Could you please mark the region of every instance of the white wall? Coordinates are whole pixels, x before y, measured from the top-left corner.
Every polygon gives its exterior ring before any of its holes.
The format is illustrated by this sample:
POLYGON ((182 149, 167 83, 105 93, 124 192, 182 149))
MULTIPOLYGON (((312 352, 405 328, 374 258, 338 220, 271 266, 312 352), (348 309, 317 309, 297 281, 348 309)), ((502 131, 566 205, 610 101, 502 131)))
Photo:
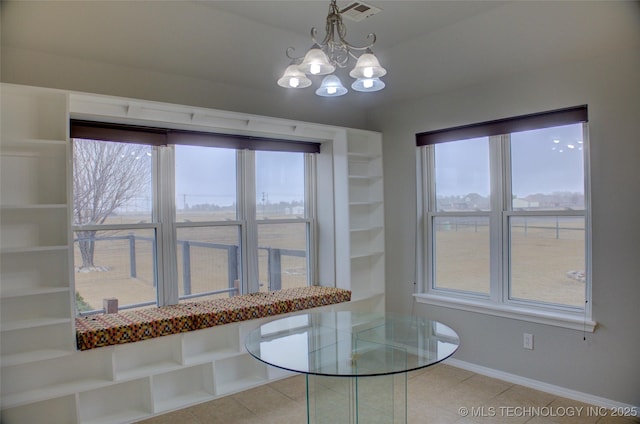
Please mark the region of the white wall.
POLYGON ((593 237, 593 317, 599 325, 594 334, 587 333, 585 342, 582 332, 421 304, 414 305, 418 312, 451 325, 461 335, 461 347, 455 357, 461 360, 627 404, 640 405, 640 296, 640 197, 637 192, 640 185, 640 33, 635 46, 577 62, 557 63, 549 67, 515 75, 491 82, 424 98, 417 101, 374 111, 370 117, 373 127, 384 134, 384 171, 385 179, 387 278, 387 309, 394 311, 411 310, 414 273, 414 236, 416 228, 412 212, 416 203, 415 134, 424 131, 583 104, 588 104, 590 123, 593 237), (535 351, 522 350, 522 332, 535 334, 535 351))
POLYGON ((329 99, 321 99, 310 91, 303 93, 286 90, 278 90, 275 96, 252 89, 217 83, 207 80, 178 75, 67 56, 61 56, 39 51, 2 46, 1 82, 108 95, 224 110, 354 128, 364 128, 365 111, 357 99, 342 101, 339 108, 329 99))

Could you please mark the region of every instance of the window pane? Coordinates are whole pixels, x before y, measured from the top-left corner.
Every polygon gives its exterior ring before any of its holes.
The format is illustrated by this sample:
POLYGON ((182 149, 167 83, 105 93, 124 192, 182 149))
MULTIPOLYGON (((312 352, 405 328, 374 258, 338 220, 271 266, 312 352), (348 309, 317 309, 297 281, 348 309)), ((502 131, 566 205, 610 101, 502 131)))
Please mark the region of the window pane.
POLYGON ((484 294, 489 294, 490 286, 490 252, 489 217, 436 217, 433 224, 435 237, 434 242, 435 276, 435 288, 465 291, 484 294))
POLYGON ((210 292, 225 291, 222 293, 208 294, 206 298, 223 297, 229 297, 239 293, 234 288, 240 289, 241 271, 240 245, 239 241, 240 227, 234 226, 200 227, 177 228, 177 256, 178 264, 179 296, 203 295, 210 292))
POLYGON ((582 124, 570 125, 515 133, 511 135, 512 188, 513 210, 547 210, 570 209, 584 209, 584 180, 583 135, 582 124))
POLYGON ((583 217, 511 217, 510 222, 511 252, 511 298, 573 306, 583 308, 585 300, 585 226, 583 217))
POLYGON ((435 144, 436 211, 453 211, 490 210, 490 182, 489 159, 489 141, 488 137, 435 144))
POLYGON ((152 146, 79 139, 73 139, 73 225, 151 222, 153 201, 152 192, 152 146))
POLYGON ((307 256, 307 222, 302 223, 258 224, 258 246, 260 291, 271 291, 295 287, 308 286, 307 256))
POLYGON ((280 217, 284 218, 305 217, 305 170, 303 153, 256 151, 256 213, 257 219, 280 217))
POLYGON ((176 216, 177 222, 193 222, 227 220, 236 220, 236 151, 232 149, 175 145, 175 174, 176 216))
POLYGON ((78 311, 103 309, 103 298, 117 298, 119 307, 142 303, 156 303, 155 248, 155 229, 136 229, 138 230, 104 231, 75 231, 74 238, 75 283, 78 311))

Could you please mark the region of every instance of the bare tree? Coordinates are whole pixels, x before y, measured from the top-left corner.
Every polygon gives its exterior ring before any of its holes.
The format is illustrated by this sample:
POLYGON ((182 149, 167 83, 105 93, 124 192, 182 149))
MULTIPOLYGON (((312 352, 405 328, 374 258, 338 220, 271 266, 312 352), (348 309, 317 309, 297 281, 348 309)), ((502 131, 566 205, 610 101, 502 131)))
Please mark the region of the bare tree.
MULTIPOLYGON (((73 147, 73 189, 74 225, 92 225, 103 224, 111 214, 137 197, 147 195, 150 184, 151 172, 151 162, 150 147, 132 144, 79 139, 75 139, 73 147)), ((82 268, 94 267, 94 251, 96 230, 77 231, 82 262, 82 268)))

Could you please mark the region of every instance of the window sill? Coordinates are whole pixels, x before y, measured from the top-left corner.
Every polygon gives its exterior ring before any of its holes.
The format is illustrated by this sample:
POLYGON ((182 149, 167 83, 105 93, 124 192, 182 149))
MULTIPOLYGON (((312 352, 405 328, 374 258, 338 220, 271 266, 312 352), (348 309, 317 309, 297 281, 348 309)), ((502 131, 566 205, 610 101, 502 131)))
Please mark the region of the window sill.
POLYGON ((416 302, 421 303, 489 315, 548 325, 593 333, 597 325, 595 321, 585 319, 576 315, 566 314, 511 306, 494 304, 479 300, 455 298, 433 294, 420 293, 414 295, 416 302))

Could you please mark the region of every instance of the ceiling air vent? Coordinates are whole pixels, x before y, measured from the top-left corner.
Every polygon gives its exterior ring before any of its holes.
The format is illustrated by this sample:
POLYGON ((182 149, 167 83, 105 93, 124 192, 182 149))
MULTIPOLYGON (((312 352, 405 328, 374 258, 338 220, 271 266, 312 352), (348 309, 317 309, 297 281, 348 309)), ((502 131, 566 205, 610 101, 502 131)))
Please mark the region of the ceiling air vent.
POLYGON ((382 10, 380 9, 362 2, 352 2, 340 8, 340 12, 342 17, 358 22, 378 13, 382 10))

